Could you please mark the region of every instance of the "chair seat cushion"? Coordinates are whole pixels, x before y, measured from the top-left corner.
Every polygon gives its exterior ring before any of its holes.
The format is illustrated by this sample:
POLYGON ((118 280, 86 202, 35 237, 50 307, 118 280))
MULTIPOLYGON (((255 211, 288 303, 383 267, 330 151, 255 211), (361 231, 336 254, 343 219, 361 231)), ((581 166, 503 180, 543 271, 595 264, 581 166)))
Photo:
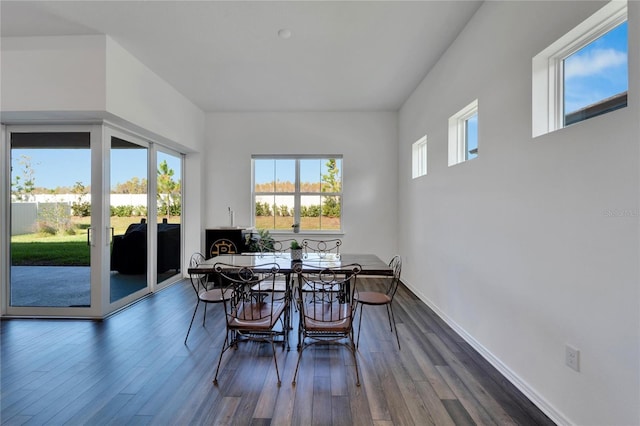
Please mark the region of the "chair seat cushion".
POLYGON ((279 302, 268 303, 258 302, 246 302, 238 306, 237 311, 228 317, 228 325, 230 328, 246 330, 267 330, 273 327, 285 308, 285 302, 279 302))
POLYGON ((359 292, 357 295, 357 301, 360 303, 372 305, 381 305, 391 303, 391 298, 387 294, 379 292, 366 291, 364 292, 359 292))
POLYGON ((348 332, 351 328, 351 304, 340 304, 338 305, 319 302, 305 306, 304 313, 304 325, 306 330, 311 331, 338 332, 348 332))
POLYGON ((268 282, 264 282, 257 284, 252 287, 252 291, 264 291, 285 292, 287 289, 287 284, 285 280, 275 280, 275 283, 268 282))
POLYGON ((202 289, 199 293, 199 296, 200 300, 207 302, 211 302, 213 303, 220 302, 224 301, 222 292, 220 289, 216 289, 206 290, 202 289))

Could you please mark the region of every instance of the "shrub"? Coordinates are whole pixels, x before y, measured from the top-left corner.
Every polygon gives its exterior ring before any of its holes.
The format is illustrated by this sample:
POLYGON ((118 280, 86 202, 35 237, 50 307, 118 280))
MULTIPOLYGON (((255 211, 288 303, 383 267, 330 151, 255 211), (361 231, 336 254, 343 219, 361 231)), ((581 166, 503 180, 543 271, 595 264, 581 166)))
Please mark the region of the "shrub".
POLYGON ((38 219, 36 223, 37 232, 52 235, 69 232, 73 227, 71 220, 69 205, 64 203, 51 203, 45 204, 38 210, 38 219))
POLYGON ((271 207, 268 202, 256 202, 255 208, 256 212, 256 216, 273 216, 272 212, 271 207))
POLYGON ((88 202, 74 202, 71 206, 73 216, 82 217, 87 217, 91 215, 91 204, 88 202))

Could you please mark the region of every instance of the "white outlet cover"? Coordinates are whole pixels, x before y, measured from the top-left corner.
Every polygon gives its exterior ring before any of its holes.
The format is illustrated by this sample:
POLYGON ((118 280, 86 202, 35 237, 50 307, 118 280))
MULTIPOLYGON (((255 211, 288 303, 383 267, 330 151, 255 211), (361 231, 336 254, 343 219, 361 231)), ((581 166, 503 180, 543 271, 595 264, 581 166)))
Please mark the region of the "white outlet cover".
POLYGON ((577 349, 569 345, 566 345, 565 358, 565 362, 567 366, 578 372, 580 371, 580 351, 577 349))

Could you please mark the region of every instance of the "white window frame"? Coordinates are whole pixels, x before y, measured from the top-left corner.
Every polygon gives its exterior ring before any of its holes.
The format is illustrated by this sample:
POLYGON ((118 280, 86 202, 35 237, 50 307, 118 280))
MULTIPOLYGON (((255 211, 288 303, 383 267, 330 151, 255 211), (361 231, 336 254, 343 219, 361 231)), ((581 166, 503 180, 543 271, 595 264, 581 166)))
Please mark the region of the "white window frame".
MULTIPOLYGON (((466 122, 472 117, 478 113, 479 109, 478 99, 476 99, 451 117, 449 119, 449 133, 448 156, 448 165, 451 166, 470 160, 467 156, 467 139, 466 122)), ((478 119, 478 126, 479 124, 479 117, 478 119)))
MULTIPOLYGON (((256 195, 289 195, 294 197, 294 224, 300 224, 301 218, 301 211, 302 197, 306 195, 336 196, 340 198, 340 230, 328 229, 300 229, 300 233, 325 234, 343 234, 344 225, 343 221, 344 193, 344 159, 342 154, 302 155, 252 155, 251 159, 252 163, 251 168, 252 172, 251 185, 251 214, 252 226, 255 226, 256 195), (340 160, 341 164, 340 177, 341 175, 341 192, 315 192, 311 193, 302 191, 300 183, 300 161, 310 159, 333 159, 340 160), (255 160, 282 160, 295 160, 295 187, 294 192, 255 192, 255 160)), ((294 230, 274 229, 268 229, 271 234, 288 233, 296 232, 294 230)))
POLYGON ((532 59, 532 136, 537 137, 564 127, 564 59, 591 43, 628 19, 627 1, 612 0, 599 10, 537 55, 532 59))
POLYGON ((419 177, 427 175, 427 136, 425 135, 417 141, 412 144, 412 178, 415 179, 419 177))

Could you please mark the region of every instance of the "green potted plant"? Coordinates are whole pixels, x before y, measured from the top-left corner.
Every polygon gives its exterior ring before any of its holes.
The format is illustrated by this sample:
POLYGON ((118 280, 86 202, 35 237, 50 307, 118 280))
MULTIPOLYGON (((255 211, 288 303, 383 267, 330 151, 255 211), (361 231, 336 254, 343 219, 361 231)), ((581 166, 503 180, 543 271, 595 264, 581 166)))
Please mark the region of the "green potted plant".
POLYGON ((291 260, 293 261, 297 261, 302 259, 302 248, 296 239, 292 240, 290 244, 291 254, 291 260))
POLYGON ((248 234, 246 243, 248 247, 248 251, 253 252, 268 252, 273 251, 274 247, 274 239, 270 234, 269 230, 263 229, 257 229, 257 235, 253 234, 255 233, 248 234))

